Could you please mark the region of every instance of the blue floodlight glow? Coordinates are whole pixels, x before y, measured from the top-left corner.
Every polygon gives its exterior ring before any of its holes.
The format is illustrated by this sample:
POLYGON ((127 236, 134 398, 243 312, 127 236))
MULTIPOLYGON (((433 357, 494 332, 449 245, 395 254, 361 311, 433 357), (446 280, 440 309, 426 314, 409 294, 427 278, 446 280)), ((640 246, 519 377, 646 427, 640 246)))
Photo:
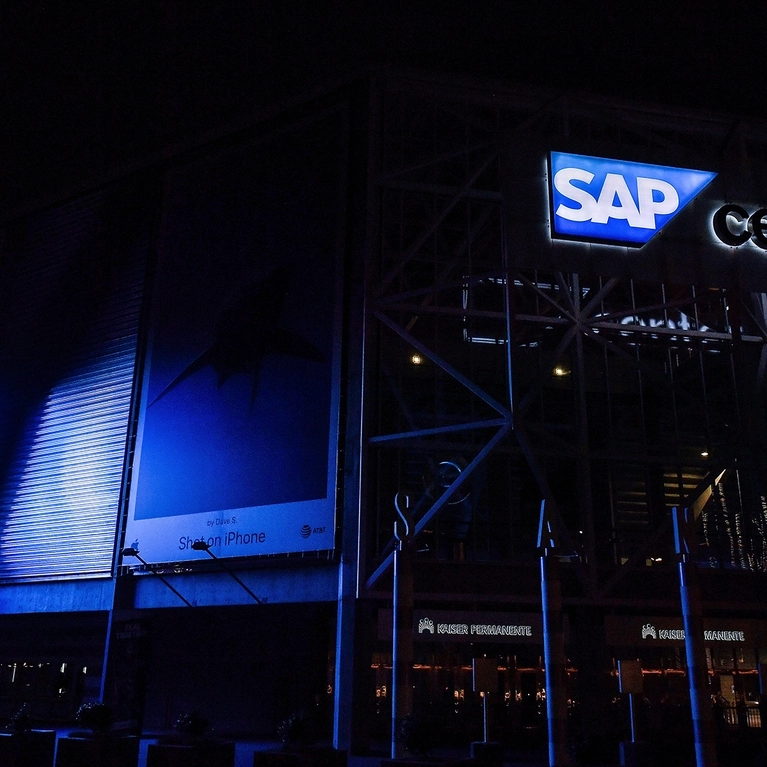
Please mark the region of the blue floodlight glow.
POLYGON ((711 172, 555 152, 551 152, 549 181, 552 237, 556 238, 639 247, 645 244, 711 182, 718 174, 711 172))
POLYGON ((53 388, 31 424, 11 471, 12 481, 8 482, 0 498, 0 515, 3 533, 0 543, 0 567, 3 577, 53 577, 77 574, 108 574, 111 569, 116 519, 119 503, 135 357, 135 336, 113 342, 95 359, 82 365, 53 388))

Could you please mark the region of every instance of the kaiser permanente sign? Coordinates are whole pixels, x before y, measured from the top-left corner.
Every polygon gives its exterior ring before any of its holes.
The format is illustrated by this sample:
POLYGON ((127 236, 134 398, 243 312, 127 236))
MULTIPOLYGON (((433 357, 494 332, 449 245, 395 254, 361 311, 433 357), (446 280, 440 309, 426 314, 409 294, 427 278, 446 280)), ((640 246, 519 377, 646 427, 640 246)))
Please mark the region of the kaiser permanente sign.
MULTIPOLYGON (((533 613, 493 613, 460 611, 414 610, 413 637, 415 641, 435 641, 442 642, 483 643, 490 642, 512 644, 543 644, 542 615, 533 613)), ((387 609, 379 610, 378 633, 380 639, 390 639, 392 634, 392 611, 387 609)))
MULTIPOLYGON (((681 619, 663 617, 605 616, 605 628, 607 644, 617 646, 650 646, 658 644, 683 645, 685 641, 685 633, 681 619)), ((767 624, 762 621, 731 619, 704 620, 704 640, 707 645, 722 644, 756 647, 766 646, 767 634, 767 624)))

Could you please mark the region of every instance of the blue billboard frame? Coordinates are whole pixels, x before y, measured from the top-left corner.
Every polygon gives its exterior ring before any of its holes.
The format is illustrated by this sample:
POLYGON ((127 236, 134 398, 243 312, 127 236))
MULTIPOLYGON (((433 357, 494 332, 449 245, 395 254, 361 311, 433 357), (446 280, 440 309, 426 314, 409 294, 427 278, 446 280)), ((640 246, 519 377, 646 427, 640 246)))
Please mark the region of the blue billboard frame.
MULTIPOLYGON (((235 284, 216 315, 216 332, 246 304, 261 306, 274 293, 280 298, 273 300, 272 344, 254 366, 232 371, 230 363, 210 358, 211 342, 198 344, 194 352, 170 359, 168 334, 193 336, 199 329, 173 328, 161 339, 153 326, 147 346, 125 540, 149 563, 192 561, 206 557, 191 544, 203 540, 216 557, 246 557, 330 550, 335 547, 340 395, 344 211, 345 131, 337 129, 338 113, 332 120, 335 184, 320 201, 327 209, 312 213, 306 202, 321 199, 311 183, 280 190, 281 179, 266 176, 255 183, 243 182, 262 207, 272 205, 276 212, 259 214, 254 231, 273 249, 270 256, 259 255, 245 271, 248 285, 235 284), (253 440, 242 442, 254 473, 263 462, 263 481, 270 486, 255 502, 215 504, 216 491, 205 501, 189 503, 190 495, 180 481, 160 487, 164 466, 195 483, 198 479, 194 469, 174 469, 175 454, 189 449, 180 429, 164 442, 158 422, 175 431, 174 420, 187 418, 186 439, 196 439, 194 419, 199 418, 200 444, 223 445, 227 438, 216 435, 207 405, 219 397, 227 427, 238 421, 240 431, 267 429, 273 440, 261 446, 253 440), (318 243, 309 234, 311 225, 299 220, 313 218, 324 223, 318 243), (322 290, 322 280, 332 295, 312 307, 312 294, 322 290), (280 219, 282 208, 289 208, 291 226, 279 228, 288 218, 280 219), (161 459, 156 451, 168 449, 161 459)), ((316 153, 286 161, 300 179, 313 158, 316 153)), ((220 482, 223 497, 249 498, 226 487, 226 462, 212 484, 220 482)), ((173 278, 173 268, 163 270, 161 245, 157 280, 173 278)), ((166 200, 166 218, 173 215, 173 199, 166 200)), ((262 142, 255 151, 268 154, 268 144, 262 142)), ((153 313, 164 296, 155 295, 153 313)), ((184 166, 180 173, 193 173, 193 166, 184 166)), ((174 230, 166 221, 162 231, 174 230)), ((228 151, 235 157, 242 148, 228 151)), ((172 171, 167 184, 175 182, 172 171)))

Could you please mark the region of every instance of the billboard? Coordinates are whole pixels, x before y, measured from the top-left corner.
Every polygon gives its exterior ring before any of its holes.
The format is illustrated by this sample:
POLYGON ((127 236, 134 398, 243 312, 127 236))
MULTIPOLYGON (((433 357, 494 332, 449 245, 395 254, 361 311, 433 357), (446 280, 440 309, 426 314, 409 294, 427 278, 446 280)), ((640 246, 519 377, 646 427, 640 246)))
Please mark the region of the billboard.
POLYGON ((206 558, 191 545, 202 539, 219 558, 333 549, 334 542, 338 388, 339 247, 343 213, 341 176, 344 166, 339 119, 328 119, 323 123, 261 143, 208 155, 168 174, 149 323, 150 330, 140 403, 140 415, 126 539, 149 562, 170 562, 206 558))

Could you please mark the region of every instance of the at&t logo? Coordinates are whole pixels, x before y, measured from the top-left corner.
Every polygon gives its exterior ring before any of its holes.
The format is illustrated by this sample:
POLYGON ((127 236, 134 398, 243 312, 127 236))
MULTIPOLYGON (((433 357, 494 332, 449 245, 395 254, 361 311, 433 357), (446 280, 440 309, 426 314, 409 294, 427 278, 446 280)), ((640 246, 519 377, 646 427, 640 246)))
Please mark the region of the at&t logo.
POLYGON ((324 534, 326 530, 326 526, 314 527, 308 524, 304 524, 300 530, 300 535, 305 539, 309 537, 313 534, 324 534))

